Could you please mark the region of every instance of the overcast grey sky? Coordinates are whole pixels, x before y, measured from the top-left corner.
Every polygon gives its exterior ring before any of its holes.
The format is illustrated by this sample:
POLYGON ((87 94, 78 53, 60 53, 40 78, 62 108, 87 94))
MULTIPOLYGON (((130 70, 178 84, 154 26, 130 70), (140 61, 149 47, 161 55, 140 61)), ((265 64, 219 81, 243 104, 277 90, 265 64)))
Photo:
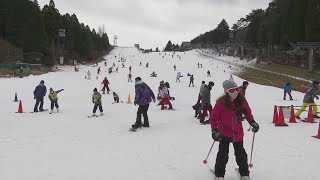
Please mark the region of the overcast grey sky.
MULTIPOLYGON (((133 46, 136 42, 143 48, 154 48, 159 47, 160 51, 165 46, 168 40, 179 44, 183 41, 189 41, 201 33, 214 29, 224 17, 230 26, 238 21, 241 17, 245 17, 253 9, 261 8, 266 9, 270 0, 54 0, 56 7, 61 14, 69 13, 70 14, 74 13, 78 16, 79 21, 96 29, 100 26, 104 25, 112 45, 114 35, 118 35, 118 46, 133 46)), ((48 0, 38 0, 41 8, 50 1, 48 0)))

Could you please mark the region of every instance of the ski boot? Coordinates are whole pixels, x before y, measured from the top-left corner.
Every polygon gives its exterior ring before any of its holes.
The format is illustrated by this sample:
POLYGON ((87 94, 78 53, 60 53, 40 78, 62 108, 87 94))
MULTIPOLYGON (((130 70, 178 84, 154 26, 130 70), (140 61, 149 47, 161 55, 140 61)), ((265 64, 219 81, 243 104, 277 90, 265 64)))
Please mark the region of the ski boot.
POLYGON ((136 129, 141 128, 141 124, 138 124, 136 123, 132 125, 132 129, 136 129))

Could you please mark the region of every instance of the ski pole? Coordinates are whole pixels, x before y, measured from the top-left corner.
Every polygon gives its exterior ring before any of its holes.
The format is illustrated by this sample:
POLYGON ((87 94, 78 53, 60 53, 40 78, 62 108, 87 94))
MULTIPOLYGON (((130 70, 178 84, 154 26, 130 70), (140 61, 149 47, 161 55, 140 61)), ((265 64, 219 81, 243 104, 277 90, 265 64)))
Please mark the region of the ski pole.
POLYGON ((204 162, 202 163, 207 164, 207 160, 209 156, 216 141, 213 141, 213 142, 207 156, 205 160, 202 161, 204 162))
POLYGON ((255 133, 253 133, 253 138, 252 142, 251 153, 249 167, 252 168, 253 168, 252 159, 253 150, 255 137, 255 133))

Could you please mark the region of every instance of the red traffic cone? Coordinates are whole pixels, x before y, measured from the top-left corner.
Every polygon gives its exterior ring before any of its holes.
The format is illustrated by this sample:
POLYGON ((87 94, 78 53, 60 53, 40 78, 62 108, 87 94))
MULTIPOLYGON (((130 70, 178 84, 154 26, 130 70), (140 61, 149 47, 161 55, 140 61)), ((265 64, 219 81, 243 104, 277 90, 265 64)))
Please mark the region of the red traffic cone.
POLYGON ((285 123, 284 118, 284 116, 282 107, 280 105, 279 109, 280 107, 279 112, 279 117, 278 122, 274 125, 277 126, 289 126, 285 123))
POLYGON ((318 134, 319 135, 313 136, 312 137, 319 139, 320 139, 320 123, 319 121, 318 134))
POLYGON ((277 107, 275 104, 274 109, 273 122, 271 123, 277 124, 278 122, 279 117, 278 114, 277 107))
POLYGON ((294 108, 292 104, 291 107, 290 118, 289 123, 297 123, 296 120, 296 118, 294 112, 294 108))
POLYGON ((309 109, 307 118, 307 122, 310 123, 315 123, 313 116, 312 109, 312 105, 309 105, 309 109))
POLYGON ((22 103, 21 99, 19 102, 18 113, 23 113, 22 103))

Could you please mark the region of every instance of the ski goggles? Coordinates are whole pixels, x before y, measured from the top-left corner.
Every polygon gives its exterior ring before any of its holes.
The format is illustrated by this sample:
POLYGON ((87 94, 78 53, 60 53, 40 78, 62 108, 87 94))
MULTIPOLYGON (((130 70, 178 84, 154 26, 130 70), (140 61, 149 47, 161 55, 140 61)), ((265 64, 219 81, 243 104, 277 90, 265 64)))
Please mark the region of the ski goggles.
POLYGON ((232 94, 236 92, 239 92, 239 87, 235 87, 237 88, 232 88, 228 89, 228 93, 232 94))

